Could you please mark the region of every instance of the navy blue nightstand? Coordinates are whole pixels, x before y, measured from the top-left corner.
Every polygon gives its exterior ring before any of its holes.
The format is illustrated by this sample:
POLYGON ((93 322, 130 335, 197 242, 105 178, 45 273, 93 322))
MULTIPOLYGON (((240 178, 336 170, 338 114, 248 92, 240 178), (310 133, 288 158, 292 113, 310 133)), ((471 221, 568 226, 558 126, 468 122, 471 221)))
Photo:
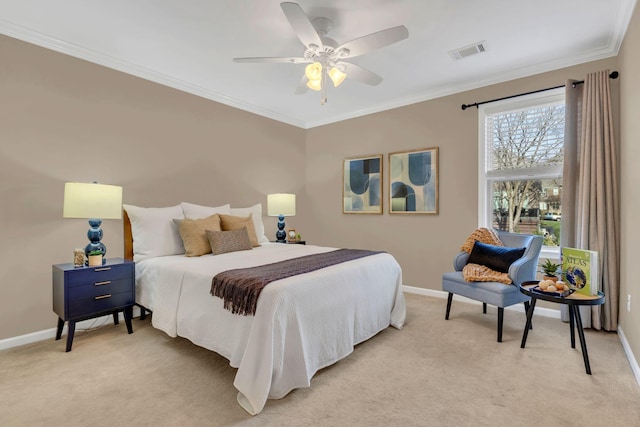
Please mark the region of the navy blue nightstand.
POLYGON ((135 304, 135 263, 118 258, 108 259, 104 265, 92 267, 82 267, 74 268, 72 263, 52 265, 53 295, 53 310, 58 316, 56 340, 60 339, 65 321, 69 321, 66 348, 67 352, 71 351, 75 329, 76 322, 108 314, 113 314, 114 324, 118 324, 118 312, 123 312, 127 329, 130 335, 133 331, 131 322, 133 305, 135 304))

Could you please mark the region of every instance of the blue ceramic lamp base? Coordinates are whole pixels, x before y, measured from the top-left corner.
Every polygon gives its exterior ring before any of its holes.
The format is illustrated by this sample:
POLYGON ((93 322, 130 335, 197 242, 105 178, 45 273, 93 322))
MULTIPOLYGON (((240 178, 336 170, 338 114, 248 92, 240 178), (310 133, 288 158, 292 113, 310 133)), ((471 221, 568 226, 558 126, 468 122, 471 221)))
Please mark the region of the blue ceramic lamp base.
POLYGON ((97 251, 101 252, 103 257, 102 262, 104 265, 106 262, 106 247, 101 241, 103 236, 103 232, 100 227, 101 223, 101 219, 93 218, 88 220, 90 227, 87 233, 87 236, 90 242, 85 248, 85 254, 86 258, 85 265, 88 265, 88 260, 89 254, 93 251, 97 251))
POLYGON ((286 232, 284 231, 285 227, 284 217, 283 215, 279 215, 278 217, 278 221, 277 226, 278 230, 276 233, 276 238, 278 243, 285 243, 286 241, 286 232))

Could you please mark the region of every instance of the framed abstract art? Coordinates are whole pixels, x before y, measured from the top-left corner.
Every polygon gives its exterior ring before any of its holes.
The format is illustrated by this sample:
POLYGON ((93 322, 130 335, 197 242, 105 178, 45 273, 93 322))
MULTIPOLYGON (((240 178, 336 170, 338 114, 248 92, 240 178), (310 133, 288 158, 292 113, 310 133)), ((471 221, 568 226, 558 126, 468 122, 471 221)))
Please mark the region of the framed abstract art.
POLYGON ((389 153, 389 214, 438 214, 438 147, 429 148, 410 151, 389 153))
POLYGON ((372 155, 372 156, 352 158, 345 159, 343 165, 343 213, 372 214, 382 214, 383 210, 382 187, 382 155, 372 155))

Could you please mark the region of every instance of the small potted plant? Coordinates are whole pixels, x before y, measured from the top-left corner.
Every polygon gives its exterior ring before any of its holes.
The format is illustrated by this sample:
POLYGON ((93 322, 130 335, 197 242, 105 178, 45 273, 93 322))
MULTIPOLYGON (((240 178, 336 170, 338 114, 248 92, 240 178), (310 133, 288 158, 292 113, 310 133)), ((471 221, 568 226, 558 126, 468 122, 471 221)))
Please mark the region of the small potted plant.
POLYGON ((550 280, 557 281, 558 279, 557 274, 559 269, 562 265, 554 263, 551 259, 546 259, 544 263, 538 264, 542 269, 541 271, 544 275, 544 280, 550 280))
POLYGON ((103 252, 99 250, 93 250, 89 252, 88 257, 88 265, 91 266, 99 266, 103 264, 103 252))

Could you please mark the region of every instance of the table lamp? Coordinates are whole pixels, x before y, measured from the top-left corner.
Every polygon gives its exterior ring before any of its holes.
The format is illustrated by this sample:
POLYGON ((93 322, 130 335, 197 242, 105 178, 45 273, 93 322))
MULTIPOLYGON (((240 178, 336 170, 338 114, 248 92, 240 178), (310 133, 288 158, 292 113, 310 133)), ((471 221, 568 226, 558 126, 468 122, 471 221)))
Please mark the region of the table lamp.
POLYGON ((88 219, 90 228, 86 234, 90 242, 85 248, 85 254, 88 258, 90 252, 95 251, 101 252, 103 256, 103 265, 105 262, 106 247, 101 241, 103 235, 103 231, 100 227, 102 219, 120 219, 122 215, 122 187, 95 183, 65 183, 63 218, 83 218, 88 219))
POLYGON ((276 194, 268 194, 267 205, 268 216, 277 216, 278 218, 276 237, 278 243, 286 243, 286 233, 284 230, 285 227, 284 216, 295 216, 296 212, 296 198, 295 194, 278 193, 276 194))

